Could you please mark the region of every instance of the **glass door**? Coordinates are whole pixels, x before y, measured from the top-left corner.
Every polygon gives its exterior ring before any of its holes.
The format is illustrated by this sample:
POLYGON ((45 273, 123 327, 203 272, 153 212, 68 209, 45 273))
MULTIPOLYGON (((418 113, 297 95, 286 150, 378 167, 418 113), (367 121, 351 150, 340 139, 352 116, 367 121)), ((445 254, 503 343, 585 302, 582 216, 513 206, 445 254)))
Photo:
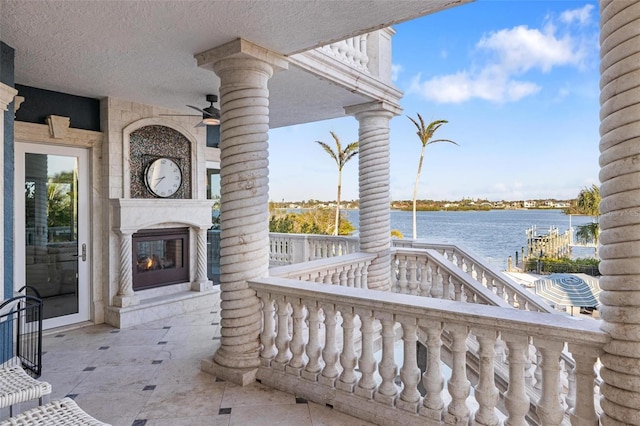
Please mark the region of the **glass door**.
POLYGON ((15 263, 15 274, 16 290, 25 284, 37 290, 43 300, 44 327, 50 328, 88 320, 89 314, 88 204, 87 149, 20 143, 16 146, 15 221, 16 256, 15 263))

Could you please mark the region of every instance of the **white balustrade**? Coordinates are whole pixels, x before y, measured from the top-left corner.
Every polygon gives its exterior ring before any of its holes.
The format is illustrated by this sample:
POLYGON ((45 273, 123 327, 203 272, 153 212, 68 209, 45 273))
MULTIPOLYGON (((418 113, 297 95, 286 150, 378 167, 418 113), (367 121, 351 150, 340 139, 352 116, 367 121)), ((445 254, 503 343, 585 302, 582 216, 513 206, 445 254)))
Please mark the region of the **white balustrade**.
POLYGON ((292 278, 321 283, 350 287, 363 288, 367 288, 367 283, 366 279, 368 267, 375 258, 375 254, 356 253, 328 259, 321 259, 298 264, 287 265, 273 268, 270 269, 270 275, 285 278, 292 278))
POLYGON ((367 53, 367 34, 363 34, 352 38, 329 44, 320 48, 320 50, 328 54, 346 64, 366 73, 369 73, 368 65, 369 61, 367 53))
POLYGON ((468 424, 494 426, 499 424, 498 409, 503 410, 502 416, 508 425, 524 425, 539 420, 544 424, 597 424, 598 414, 594 405, 594 366, 609 336, 593 321, 479 304, 467 310, 468 303, 355 288, 325 285, 275 277, 250 280, 250 285, 263 302, 262 362, 256 377, 263 383, 370 421, 398 424, 468 424), (508 349, 508 389, 499 389, 494 378, 494 363, 501 361, 494 352, 502 341, 508 349), (540 393, 527 387, 526 376, 528 353, 540 353, 540 393), (569 388, 560 391, 562 376, 559 361, 563 348, 576 359, 576 381, 564 381, 569 388), (420 372, 415 347, 417 340, 427 348, 426 370, 420 372), (451 360, 452 373, 445 388, 441 365, 447 359, 451 360), (560 400, 567 397, 567 393, 576 397, 571 412, 565 412, 560 400), (469 371, 474 371, 479 380, 472 395, 467 375, 469 371), (375 362, 374 353, 377 341, 381 343, 380 363, 375 362), (474 349, 479 355, 478 362, 469 363, 468 353, 474 349), (402 355, 396 355, 398 336, 402 336, 402 355), (304 326, 304 312, 308 313, 308 333, 304 326), (277 324, 274 318, 273 301, 277 302, 277 324), (417 387, 421 374, 424 394, 417 387), (337 334, 338 325, 342 328, 341 340, 337 334))

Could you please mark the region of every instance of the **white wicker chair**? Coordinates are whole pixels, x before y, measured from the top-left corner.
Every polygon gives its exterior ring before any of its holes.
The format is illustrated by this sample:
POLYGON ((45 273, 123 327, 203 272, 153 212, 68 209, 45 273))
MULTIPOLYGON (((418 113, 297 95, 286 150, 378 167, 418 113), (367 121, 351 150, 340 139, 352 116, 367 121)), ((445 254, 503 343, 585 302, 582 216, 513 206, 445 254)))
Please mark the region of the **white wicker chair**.
POLYGON ((64 398, 60 400, 53 401, 48 404, 31 409, 4 421, 0 422, 0 426, 11 426, 15 425, 26 426, 45 426, 58 425, 81 426, 111 426, 97 420, 85 412, 70 398, 64 398))
POLYGON ((0 368, 0 408, 9 407, 9 415, 12 416, 16 413, 20 412, 20 403, 38 398, 40 405, 47 404, 52 390, 51 385, 47 382, 37 380, 28 375, 22 367, 18 365, 0 368))

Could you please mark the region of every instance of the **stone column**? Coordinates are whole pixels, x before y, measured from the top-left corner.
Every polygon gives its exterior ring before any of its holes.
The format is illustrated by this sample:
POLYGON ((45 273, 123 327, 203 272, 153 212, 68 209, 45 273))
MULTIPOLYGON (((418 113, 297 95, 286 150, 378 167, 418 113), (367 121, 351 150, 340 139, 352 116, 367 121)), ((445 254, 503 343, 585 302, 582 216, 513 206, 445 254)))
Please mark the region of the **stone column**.
POLYGON ((608 332, 613 340, 604 347, 605 354, 601 358, 602 363, 601 376, 603 380, 601 406, 604 412, 601 417, 602 425, 640 424, 640 161, 640 54, 640 0, 624 1, 600 0, 601 55, 600 166, 601 194, 600 241, 601 301, 602 329, 608 332))
POLYGON ((246 41, 239 39, 195 56, 199 66, 210 67, 220 79, 221 135, 220 146, 221 204, 220 221, 221 345, 212 359, 203 360, 201 368, 223 379, 242 385, 253 382, 260 360, 261 303, 248 284, 248 280, 267 276, 269 264, 268 193, 268 151, 269 95, 267 84, 275 69, 288 67, 283 57, 246 41))
POLYGON ((389 121, 392 117, 401 113, 401 109, 398 105, 380 101, 352 106, 345 109, 347 114, 355 116, 359 123, 359 200, 360 206, 359 227, 360 251, 367 253, 372 253, 378 256, 371 264, 368 269, 368 289, 390 290, 390 179, 389 121))
POLYGON ((125 307, 139 304, 139 300, 133 289, 132 276, 132 232, 122 231, 117 231, 119 235, 119 252, 120 256, 119 263, 119 287, 118 292, 114 298, 114 305, 120 307, 125 307))
POLYGON ((191 290, 196 291, 201 291, 210 290, 213 286, 212 282, 208 280, 207 271, 207 228, 202 227, 197 229, 197 238, 196 247, 197 251, 196 258, 196 275, 194 280, 191 285, 191 290))
MULTIPOLYGON (((4 113, 8 110, 8 106, 12 101, 18 92, 13 88, 0 82, 0 112, 2 112, 2 117, 0 117, 0 176, 4 176, 4 147, 5 143, 4 136, 4 113)), ((4 212, 4 179, 0 179, 0 212, 4 212)), ((4 300, 4 267, 0 267, 0 300, 4 300)), ((0 246, 0 259, 4 259, 4 242, 0 246)), ((0 241, 4 241, 4 228, 0 226, 0 241)), ((11 296, 9 293, 6 298, 11 296)))

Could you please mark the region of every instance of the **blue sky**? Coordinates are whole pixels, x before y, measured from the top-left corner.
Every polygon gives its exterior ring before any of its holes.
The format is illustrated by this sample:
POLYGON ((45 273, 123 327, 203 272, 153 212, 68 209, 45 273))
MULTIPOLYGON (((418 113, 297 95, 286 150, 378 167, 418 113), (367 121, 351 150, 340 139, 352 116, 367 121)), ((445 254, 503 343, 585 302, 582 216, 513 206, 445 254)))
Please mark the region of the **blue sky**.
MULTIPOLYGON (((391 121, 391 195, 393 200, 411 200, 421 145, 413 125, 406 116, 420 113, 427 122, 439 119, 448 120, 434 136, 457 141, 460 146, 444 143, 428 145, 418 193, 418 199, 457 200, 464 197, 503 200, 547 198, 573 199, 583 187, 598 183, 599 91, 598 4, 594 1, 480 1, 395 26, 396 34, 393 38, 394 84, 405 93, 401 103, 404 113, 391 121)), ((336 200, 337 170, 335 163, 314 141, 321 140, 334 145, 329 131, 335 131, 343 144, 357 140, 358 125, 353 117, 270 130, 270 199, 291 201, 312 199, 336 200)), ((343 200, 358 199, 358 166, 355 158, 343 170, 343 200)))

